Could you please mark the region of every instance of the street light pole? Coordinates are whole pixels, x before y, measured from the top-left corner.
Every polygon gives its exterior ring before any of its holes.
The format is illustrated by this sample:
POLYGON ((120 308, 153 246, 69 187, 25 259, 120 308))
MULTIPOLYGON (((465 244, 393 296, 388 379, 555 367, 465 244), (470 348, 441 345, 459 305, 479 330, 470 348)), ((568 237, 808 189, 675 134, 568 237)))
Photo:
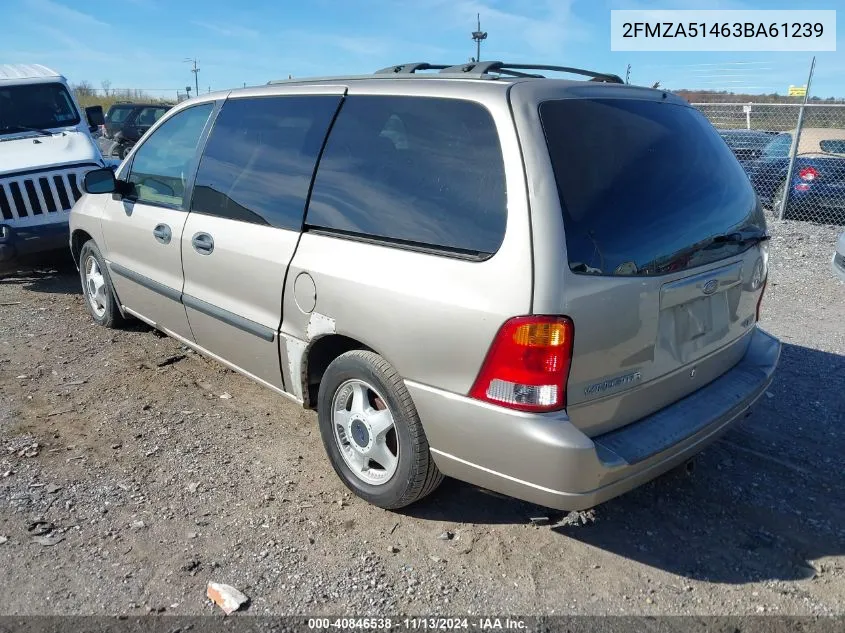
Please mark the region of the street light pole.
POLYGON ((185 58, 187 59, 182 60, 187 63, 192 63, 193 66, 191 70, 195 77, 195 95, 199 95, 198 80, 198 74, 200 70, 198 66, 198 60, 190 58, 185 58))
POLYGON ((488 35, 487 32, 482 32, 480 25, 480 12, 477 16, 477 30, 472 33, 472 39, 476 42, 477 48, 477 52, 475 60, 476 62, 480 62, 480 50, 481 42, 487 39, 488 35))

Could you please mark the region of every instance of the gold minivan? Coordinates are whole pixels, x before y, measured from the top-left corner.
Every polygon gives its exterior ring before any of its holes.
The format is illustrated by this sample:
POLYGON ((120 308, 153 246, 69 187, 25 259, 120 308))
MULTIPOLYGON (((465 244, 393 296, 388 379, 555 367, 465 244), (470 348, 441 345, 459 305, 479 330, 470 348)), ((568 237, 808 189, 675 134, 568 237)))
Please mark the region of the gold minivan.
POLYGON ((666 92, 625 85, 615 76, 564 68, 480 62, 460 66, 402 65, 364 76, 285 81, 194 98, 173 108, 141 139, 115 173, 105 168, 86 174, 84 195, 71 212, 71 246, 92 318, 110 328, 133 316, 316 412, 327 455, 340 478, 354 493, 383 508, 400 508, 432 492, 446 475, 560 510, 586 508, 632 489, 690 458, 746 413, 772 380, 781 344, 756 325, 768 269, 766 218, 741 166, 710 123, 685 101, 666 92), (545 78, 538 70, 578 72, 590 81, 545 78))

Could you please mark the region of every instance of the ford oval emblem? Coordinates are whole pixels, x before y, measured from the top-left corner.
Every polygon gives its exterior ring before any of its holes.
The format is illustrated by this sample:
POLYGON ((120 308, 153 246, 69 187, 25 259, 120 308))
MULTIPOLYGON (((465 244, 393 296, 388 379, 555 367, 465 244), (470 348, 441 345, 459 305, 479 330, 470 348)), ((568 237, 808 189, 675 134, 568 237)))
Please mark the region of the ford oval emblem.
POLYGON ((703 285, 702 290, 705 295, 712 295, 717 290, 719 286, 719 282, 715 279, 711 279, 703 285))

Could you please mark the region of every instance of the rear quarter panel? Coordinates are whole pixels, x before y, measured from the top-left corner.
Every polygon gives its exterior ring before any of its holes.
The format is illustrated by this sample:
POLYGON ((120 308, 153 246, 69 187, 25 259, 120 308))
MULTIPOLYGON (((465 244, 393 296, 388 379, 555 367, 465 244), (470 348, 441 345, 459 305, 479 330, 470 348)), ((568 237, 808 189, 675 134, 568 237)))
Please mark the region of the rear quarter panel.
POLYGON ((308 231, 303 233, 288 273, 285 287, 282 332, 282 357, 288 361, 284 370, 286 386, 299 383, 297 355, 321 335, 337 333, 359 340, 387 359, 403 378, 465 395, 473 384, 495 334, 507 318, 530 312, 532 287, 531 244, 525 181, 518 140, 503 88, 469 90, 470 82, 427 82, 419 79, 400 82, 371 82, 350 85, 349 95, 372 94, 412 95, 467 99, 481 103, 490 111, 497 127, 505 164, 508 217, 505 238, 498 252, 486 261, 469 261, 348 239, 308 231), (294 291, 299 276, 310 275, 316 287, 316 304, 312 313, 303 311, 297 304, 294 291))

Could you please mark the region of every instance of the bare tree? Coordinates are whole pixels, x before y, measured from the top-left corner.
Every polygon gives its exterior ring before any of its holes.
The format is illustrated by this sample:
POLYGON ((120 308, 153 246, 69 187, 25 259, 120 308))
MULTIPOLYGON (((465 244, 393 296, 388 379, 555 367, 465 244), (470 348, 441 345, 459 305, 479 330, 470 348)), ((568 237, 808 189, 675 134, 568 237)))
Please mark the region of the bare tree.
POLYGON ((91 83, 85 80, 81 80, 78 84, 72 86, 72 90, 77 97, 86 97, 95 96, 96 92, 91 83))
POLYGON ((103 90, 104 94, 104 96, 108 97, 110 93, 111 83, 110 79, 105 79, 101 81, 101 86, 103 90))

